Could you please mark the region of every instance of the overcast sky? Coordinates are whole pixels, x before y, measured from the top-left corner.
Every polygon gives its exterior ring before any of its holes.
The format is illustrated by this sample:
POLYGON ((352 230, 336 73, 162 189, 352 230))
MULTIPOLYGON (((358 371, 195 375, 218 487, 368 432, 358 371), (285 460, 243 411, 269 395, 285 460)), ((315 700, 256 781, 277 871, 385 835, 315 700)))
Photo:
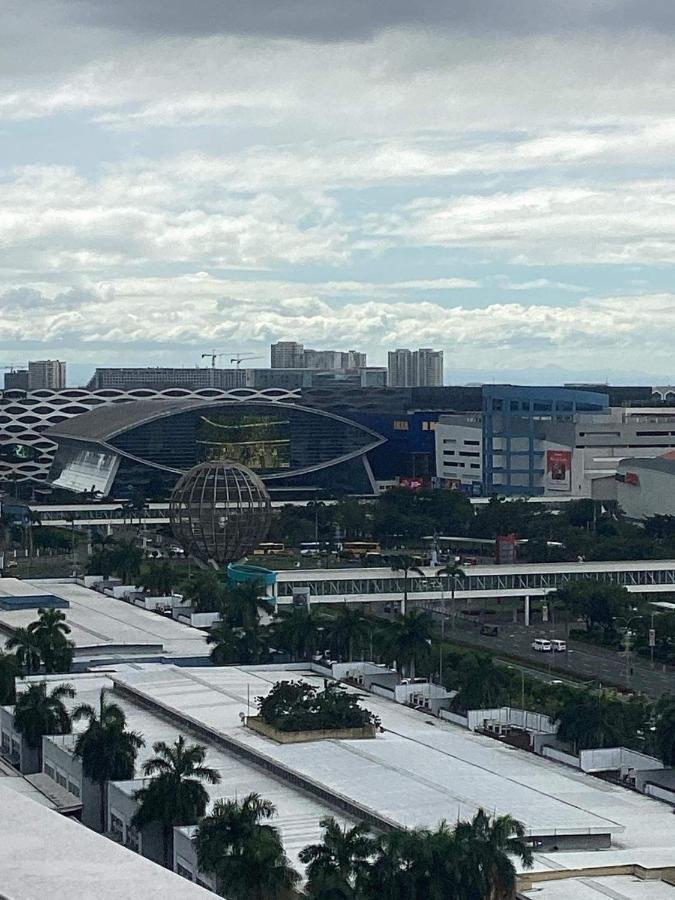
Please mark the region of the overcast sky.
POLYGON ((430 345, 446 350, 446 381, 522 379, 530 381, 591 380, 673 382, 675 219, 675 2, 656 0, 293 0, 3 0, 0 34, 0 362, 11 363, 49 355, 82 365, 193 364, 212 348, 258 355, 251 365, 267 365, 270 341, 295 338, 317 348, 366 349, 371 365, 385 363, 387 348, 430 345))

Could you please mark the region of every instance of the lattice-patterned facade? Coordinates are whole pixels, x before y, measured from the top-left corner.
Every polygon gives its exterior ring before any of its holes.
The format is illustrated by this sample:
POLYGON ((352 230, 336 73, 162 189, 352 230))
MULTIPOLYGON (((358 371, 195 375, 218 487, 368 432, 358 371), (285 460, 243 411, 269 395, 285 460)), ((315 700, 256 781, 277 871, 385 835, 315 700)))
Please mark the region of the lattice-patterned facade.
POLYGON ((45 437, 44 432, 51 427, 102 405, 132 402, 138 400, 174 400, 182 398, 200 400, 218 399, 244 401, 249 400, 290 401, 299 399, 300 391, 275 388, 261 390, 242 388, 227 390, 208 388, 193 390, 182 388, 151 389, 143 388, 125 390, 111 389, 89 390, 85 388, 69 388, 59 391, 44 389, 26 393, 14 390, 5 391, 0 397, 0 482, 47 482, 56 444, 45 437))

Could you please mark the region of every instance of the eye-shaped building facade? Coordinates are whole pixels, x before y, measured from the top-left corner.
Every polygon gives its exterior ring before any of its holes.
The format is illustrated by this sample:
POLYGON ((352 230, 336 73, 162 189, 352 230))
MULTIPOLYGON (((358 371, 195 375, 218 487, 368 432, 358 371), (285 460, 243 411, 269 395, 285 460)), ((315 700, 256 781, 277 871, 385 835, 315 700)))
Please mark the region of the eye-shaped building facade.
POLYGON ((309 498, 319 492, 368 495, 377 492, 366 454, 385 443, 385 437, 365 426, 339 415, 293 403, 268 400, 205 400, 184 399, 173 401, 140 401, 101 407, 53 427, 46 435, 58 445, 50 475, 53 486, 81 493, 89 492, 123 498, 140 489, 148 498, 165 498, 182 474, 200 462, 230 460, 252 469, 263 479, 273 499, 309 498))

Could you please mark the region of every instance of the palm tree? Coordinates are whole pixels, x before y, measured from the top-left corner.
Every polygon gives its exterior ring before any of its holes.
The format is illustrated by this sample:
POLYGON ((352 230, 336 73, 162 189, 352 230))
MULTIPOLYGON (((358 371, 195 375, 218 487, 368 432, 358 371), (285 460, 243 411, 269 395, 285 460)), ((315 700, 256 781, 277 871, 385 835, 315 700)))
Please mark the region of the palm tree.
POLYGON ((416 663, 428 657, 431 644, 432 628, 432 623, 429 615, 417 610, 413 610, 389 624, 387 630, 387 647, 390 658, 399 661, 410 677, 415 677, 416 663))
POLYGON ((487 900, 506 900, 515 897, 516 870, 511 857, 517 857, 526 868, 531 867, 533 861, 532 850, 525 840, 523 825, 508 814, 493 818, 480 809, 471 821, 459 823, 455 830, 455 836, 460 852, 460 858, 468 877, 474 881, 474 889, 470 896, 483 897, 487 900))
POLYGON ((272 624, 272 640, 274 647, 285 651, 290 655, 292 660, 306 660, 318 647, 322 627, 315 613, 311 609, 295 608, 289 613, 281 616, 272 624))
POLYGON ((143 769, 146 776, 154 776, 148 785, 135 792, 134 798, 141 803, 132 820, 133 827, 142 828, 153 822, 160 823, 163 833, 164 866, 170 867, 173 839, 172 830, 175 825, 194 825, 204 816, 210 796, 202 783, 217 784, 221 779, 217 771, 204 765, 207 749, 201 745, 187 743, 185 737, 181 735, 172 746, 161 740, 152 746, 156 755, 144 764, 143 769))
POLYGON ((223 608, 225 601, 225 588, 217 573, 210 569, 204 569, 193 573, 189 579, 182 585, 182 593, 196 611, 201 612, 218 612, 223 608))
POLYGON ((13 705, 15 702, 15 679, 18 673, 19 668, 16 656, 10 653, 5 653, 0 651, 0 706, 5 705, 13 705))
POLYGON ((144 591, 154 596, 169 596, 177 580, 175 571, 173 567, 168 561, 165 560, 158 563, 151 563, 142 569, 141 574, 141 586, 144 591))
MULTIPOLYGON (((455 596, 457 579, 465 577, 465 572, 455 561, 437 570, 437 576, 447 578, 450 587, 451 601, 451 627, 454 628, 455 622, 455 596)), ((444 610, 442 610, 444 622, 444 610)))
POLYGON ((246 582, 239 584, 227 584, 224 589, 224 616, 231 625, 235 627, 251 628, 257 626, 260 618, 258 610, 261 595, 264 591, 259 582, 246 582))
POLYGON ((98 715, 94 708, 87 704, 81 704, 72 712, 72 720, 76 721, 82 718, 87 719, 88 725, 85 731, 79 734, 75 746, 75 755, 82 759, 83 772, 92 781, 98 784, 100 789, 101 831, 106 831, 106 819, 107 803, 106 792, 108 781, 129 780, 134 777, 135 763, 138 752, 145 743, 138 733, 126 730, 126 718, 122 709, 116 704, 106 700, 105 692, 101 691, 98 715))
POLYGON ((252 665, 264 662, 269 659, 269 646, 266 629, 261 629, 257 627, 245 628, 234 628, 222 619, 212 625, 207 636, 207 642, 213 646, 210 656, 212 662, 218 666, 235 664, 252 665))
POLYGON ((396 829, 377 837, 375 844, 375 856, 366 872, 359 878, 357 885, 360 895, 367 897, 380 897, 386 900, 407 900, 418 896, 418 889, 425 880, 425 895, 430 896, 427 866, 422 861, 425 855, 425 844, 426 832, 396 829))
POLYGON ((301 877, 292 868, 285 854, 278 830, 267 822, 276 815, 275 805, 252 792, 240 802, 233 800, 217 800, 210 815, 201 820, 194 838, 200 870, 215 877, 219 893, 233 900, 283 900, 294 895, 293 889, 301 877))
POLYGON ((332 898, 350 900, 357 897, 357 884, 365 878, 375 845, 367 825, 363 822, 351 827, 343 827, 332 817, 326 817, 319 822, 324 831, 322 843, 307 846, 299 854, 300 861, 307 866, 307 876, 306 895, 315 900, 328 900, 332 898))
POLYGON ((58 685, 48 694, 46 682, 31 683, 27 689, 18 696, 14 709, 14 723, 17 730, 22 734, 29 746, 37 751, 38 771, 42 771, 42 737, 48 735, 62 735, 71 733, 71 719, 63 702, 64 698, 74 698, 75 692, 71 685, 67 684, 58 685))
POLYGON ((45 670, 47 674, 70 671, 72 661, 74 646, 73 642, 68 639, 71 629, 66 623, 66 615, 60 609, 48 609, 40 608, 38 612, 39 618, 28 626, 27 630, 33 634, 37 643, 45 670))
POLYGON ((403 573, 403 581, 404 585, 403 592, 403 596, 400 611, 403 617, 407 611, 407 607, 409 584, 409 579, 410 573, 414 573, 424 577, 424 572, 416 565, 413 557, 407 554, 400 554, 389 558, 392 571, 403 573))
POLYGON ((620 746, 624 738, 624 705, 619 701, 612 701, 602 694, 593 695, 575 692, 561 708, 557 718, 557 739, 571 744, 576 752, 582 749, 620 746))
POLYGON ((23 674, 34 674, 39 672, 42 661, 41 647, 35 634, 30 630, 30 626, 15 629, 9 638, 6 643, 6 650, 15 650, 17 663, 20 669, 23 674))
POLYGON ((136 543, 135 539, 117 541, 112 553, 112 559, 113 571, 121 578, 124 583, 129 584, 133 582, 140 574, 143 558, 143 553, 136 543))
POLYGON ((345 603, 338 613, 334 621, 329 627, 329 638, 332 652, 336 654, 342 659, 353 660, 354 656, 354 644, 358 643, 362 649, 369 632, 368 623, 359 610, 349 608, 345 603))

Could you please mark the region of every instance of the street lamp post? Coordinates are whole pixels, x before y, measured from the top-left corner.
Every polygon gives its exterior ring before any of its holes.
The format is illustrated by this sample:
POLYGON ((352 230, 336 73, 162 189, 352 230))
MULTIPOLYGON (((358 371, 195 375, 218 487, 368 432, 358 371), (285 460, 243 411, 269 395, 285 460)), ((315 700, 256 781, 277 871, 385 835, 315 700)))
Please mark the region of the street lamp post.
POLYGON ((631 641, 632 631, 631 633, 630 627, 631 623, 635 620, 644 618, 640 614, 627 617, 615 617, 614 622, 622 621, 625 622, 624 631, 624 642, 625 664, 626 670, 625 675, 627 687, 630 687, 631 675, 630 659, 631 641))

